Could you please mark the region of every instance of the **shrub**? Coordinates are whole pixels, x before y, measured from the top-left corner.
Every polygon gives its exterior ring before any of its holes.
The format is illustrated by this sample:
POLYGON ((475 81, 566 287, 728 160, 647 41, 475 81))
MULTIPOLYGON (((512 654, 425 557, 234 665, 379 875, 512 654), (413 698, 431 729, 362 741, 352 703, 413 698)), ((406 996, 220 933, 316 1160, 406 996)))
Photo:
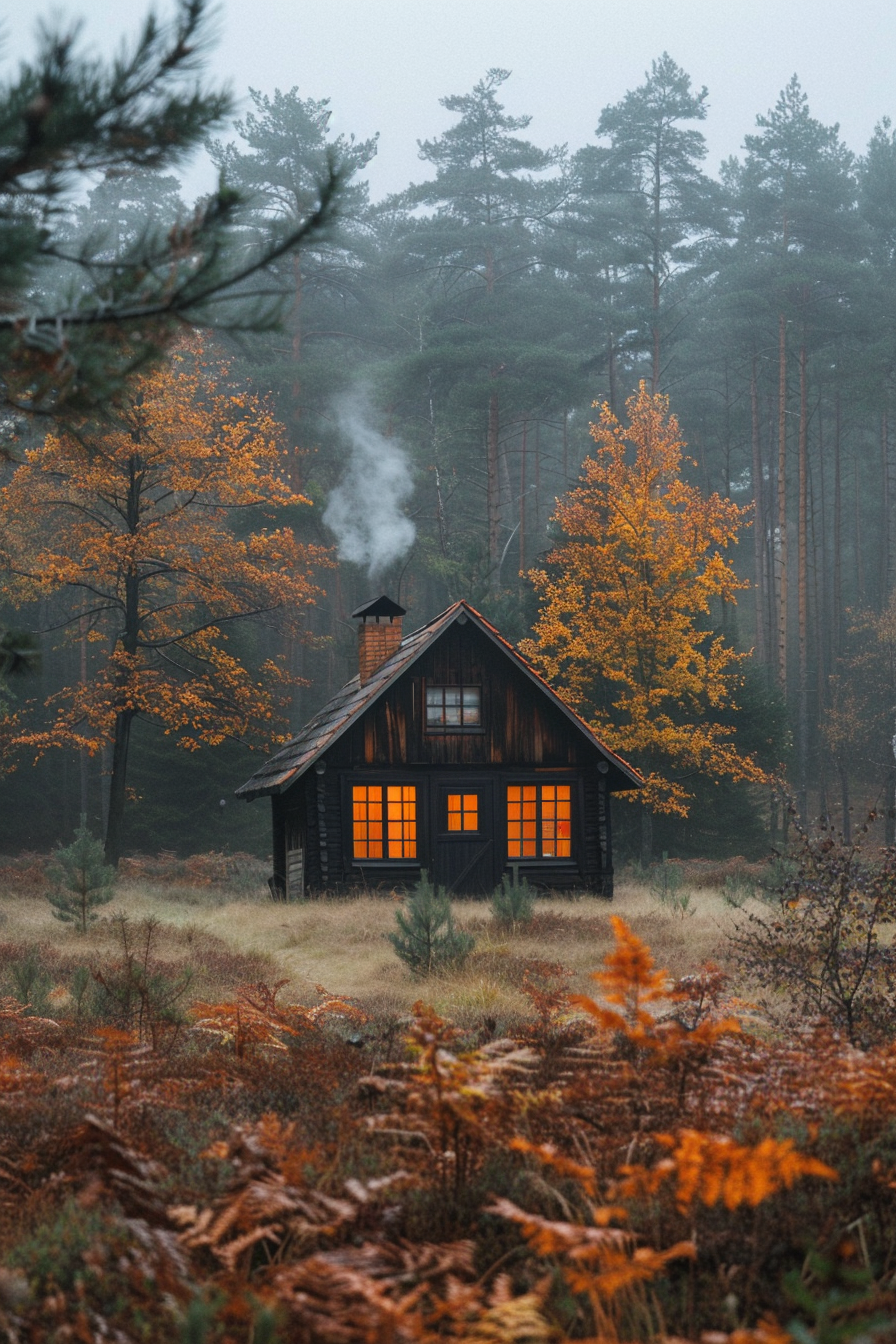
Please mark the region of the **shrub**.
POLYGON ((475 941, 472 935, 455 929, 448 894, 436 887, 424 873, 409 895, 405 907, 396 911, 397 931, 387 935, 398 956, 415 975, 426 975, 437 969, 462 965, 473 949, 475 941))
POLYGON ((516 880, 512 874, 504 874, 491 899, 491 912, 496 921, 505 925, 527 924, 531 922, 534 912, 534 891, 526 879, 516 880))
POLYGON ((164 1044, 170 1049, 186 1019, 180 1005, 192 982, 192 971, 173 968, 159 960, 157 946, 162 927, 159 920, 150 915, 134 926, 123 913, 113 917, 113 925, 119 942, 120 956, 93 974, 93 979, 103 992, 104 1001, 98 1004, 100 1015, 109 1016, 124 1030, 136 1032, 140 1042, 150 1042, 155 1050, 164 1044))
POLYGON ((39 1014, 46 1010, 46 997, 51 985, 51 978, 46 967, 43 963, 39 949, 33 946, 19 959, 10 964, 10 973, 19 1002, 28 1005, 35 1012, 39 1014))
POLYGON ((104 863, 103 845, 87 830, 86 821, 83 817, 71 846, 55 850, 48 874, 57 886, 46 894, 55 917, 63 921, 75 923, 82 933, 86 933, 88 924, 96 918, 95 907, 108 903, 113 897, 114 869, 104 863))
POLYGON ((881 932, 896 916, 896 848, 883 849, 874 859, 862 855, 858 846, 870 829, 867 822, 854 843, 825 830, 814 836, 801 834, 789 872, 784 868, 768 912, 748 914, 733 936, 740 964, 760 986, 775 995, 783 991, 787 1005, 800 1013, 826 1017, 834 1027, 845 1031, 852 1045, 892 1037, 896 1007, 896 958, 891 948, 881 944, 881 932))
POLYGON ((670 862, 664 853, 662 862, 651 870, 650 888, 653 895, 672 915, 682 918, 695 913, 690 892, 684 890, 685 875, 682 866, 674 860, 670 862))
POLYGON ((734 908, 739 909, 750 899, 756 896, 757 890, 756 882, 747 874, 742 872, 735 872, 725 876, 724 885, 722 894, 726 904, 734 908))

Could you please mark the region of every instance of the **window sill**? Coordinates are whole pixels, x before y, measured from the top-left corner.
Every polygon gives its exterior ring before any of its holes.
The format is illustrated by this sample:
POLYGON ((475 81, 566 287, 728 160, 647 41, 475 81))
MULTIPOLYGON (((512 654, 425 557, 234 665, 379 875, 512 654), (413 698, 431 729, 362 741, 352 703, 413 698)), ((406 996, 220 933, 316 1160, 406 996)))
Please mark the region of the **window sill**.
POLYGON ((578 862, 574 856, 564 856, 559 858, 509 857, 505 859, 505 867, 512 867, 516 866, 553 868, 564 866, 572 868, 578 868, 578 862))
POLYGON ((424 735, 430 736, 484 735, 485 731, 484 727, 448 726, 434 726, 426 725, 424 728, 424 735))
POLYGON ((418 859, 396 858, 390 859, 352 859, 352 868, 393 868, 397 867, 418 868, 422 867, 422 861, 418 859))

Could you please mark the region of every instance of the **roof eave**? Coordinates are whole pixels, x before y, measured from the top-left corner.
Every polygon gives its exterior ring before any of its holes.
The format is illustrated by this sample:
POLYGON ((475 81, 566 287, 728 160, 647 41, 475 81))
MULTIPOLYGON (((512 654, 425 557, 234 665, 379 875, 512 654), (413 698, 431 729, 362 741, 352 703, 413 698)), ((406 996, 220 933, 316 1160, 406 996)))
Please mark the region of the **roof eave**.
MULTIPOLYGON (((280 795, 293 786, 341 737, 353 724, 360 714, 367 712, 404 672, 409 670, 432 643, 464 613, 465 619, 471 619, 487 638, 510 657, 533 684, 546 695, 621 777, 630 782, 610 791, 621 792, 642 788, 646 782, 636 770, 602 743, 590 727, 529 664, 527 660, 477 610, 464 600, 460 600, 430 622, 430 634, 422 638, 412 656, 405 650, 405 663, 383 676, 380 687, 338 726, 302 765, 282 775, 271 784, 250 788, 251 780, 235 791, 235 795, 248 802, 260 797, 280 795)), ((402 659, 402 646, 373 675, 378 678, 393 663, 402 659)), ((409 640, 427 630, 425 625, 410 635, 409 640)))

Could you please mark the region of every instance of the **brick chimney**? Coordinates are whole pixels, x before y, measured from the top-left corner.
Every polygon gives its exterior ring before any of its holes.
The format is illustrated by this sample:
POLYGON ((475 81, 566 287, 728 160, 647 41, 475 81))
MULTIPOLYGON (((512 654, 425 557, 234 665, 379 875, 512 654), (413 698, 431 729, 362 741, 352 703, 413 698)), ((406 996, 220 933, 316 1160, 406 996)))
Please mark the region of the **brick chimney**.
POLYGON ((366 685, 379 667, 396 652, 402 642, 402 618, 406 611, 385 595, 358 607, 351 616, 360 620, 358 629, 359 673, 361 686, 366 685))

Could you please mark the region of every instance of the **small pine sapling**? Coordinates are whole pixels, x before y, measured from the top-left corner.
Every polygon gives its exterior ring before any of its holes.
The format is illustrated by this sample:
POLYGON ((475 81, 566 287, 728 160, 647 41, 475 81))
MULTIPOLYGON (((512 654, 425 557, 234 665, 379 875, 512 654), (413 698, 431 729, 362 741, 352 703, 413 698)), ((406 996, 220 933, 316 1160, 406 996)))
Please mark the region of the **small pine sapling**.
POLYGON ((114 868, 104 862, 103 844, 91 834, 86 825, 86 819, 82 815, 81 823, 75 833, 75 838, 71 845, 55 850, 49 872, 55 886, 47 894, 54 916, 62 921, 75 923, 82 933, 86 933, 88 925, 96 918, 95 907, 108 903, 113 898, 114 868))
POLYGON ((424 976, 436 970, 462 965, 473 949, 475 941, 473 936, 455 928, 448 894, 432 883, 424 873, 409 895, 405 907, 396 911, 397 931, 387 935, 399 957, 415 975, 424 976))
POLYGON ((682 919, 697 912, 692 902, 691 892, 684 890, 684 872, 678 863, 668 860, 668 856, 664 852, 662 863, 652 870, 650 886, 651 892, 660 903, 672 915, 682 919))
POLYGON ((519 879, 517 875, 504 873, 500 885, 493 893, 490 905, 492 915, 496 922, 506 926, 514 926, 531 922, 534 912, 534 890, 525 878, 519 879))

